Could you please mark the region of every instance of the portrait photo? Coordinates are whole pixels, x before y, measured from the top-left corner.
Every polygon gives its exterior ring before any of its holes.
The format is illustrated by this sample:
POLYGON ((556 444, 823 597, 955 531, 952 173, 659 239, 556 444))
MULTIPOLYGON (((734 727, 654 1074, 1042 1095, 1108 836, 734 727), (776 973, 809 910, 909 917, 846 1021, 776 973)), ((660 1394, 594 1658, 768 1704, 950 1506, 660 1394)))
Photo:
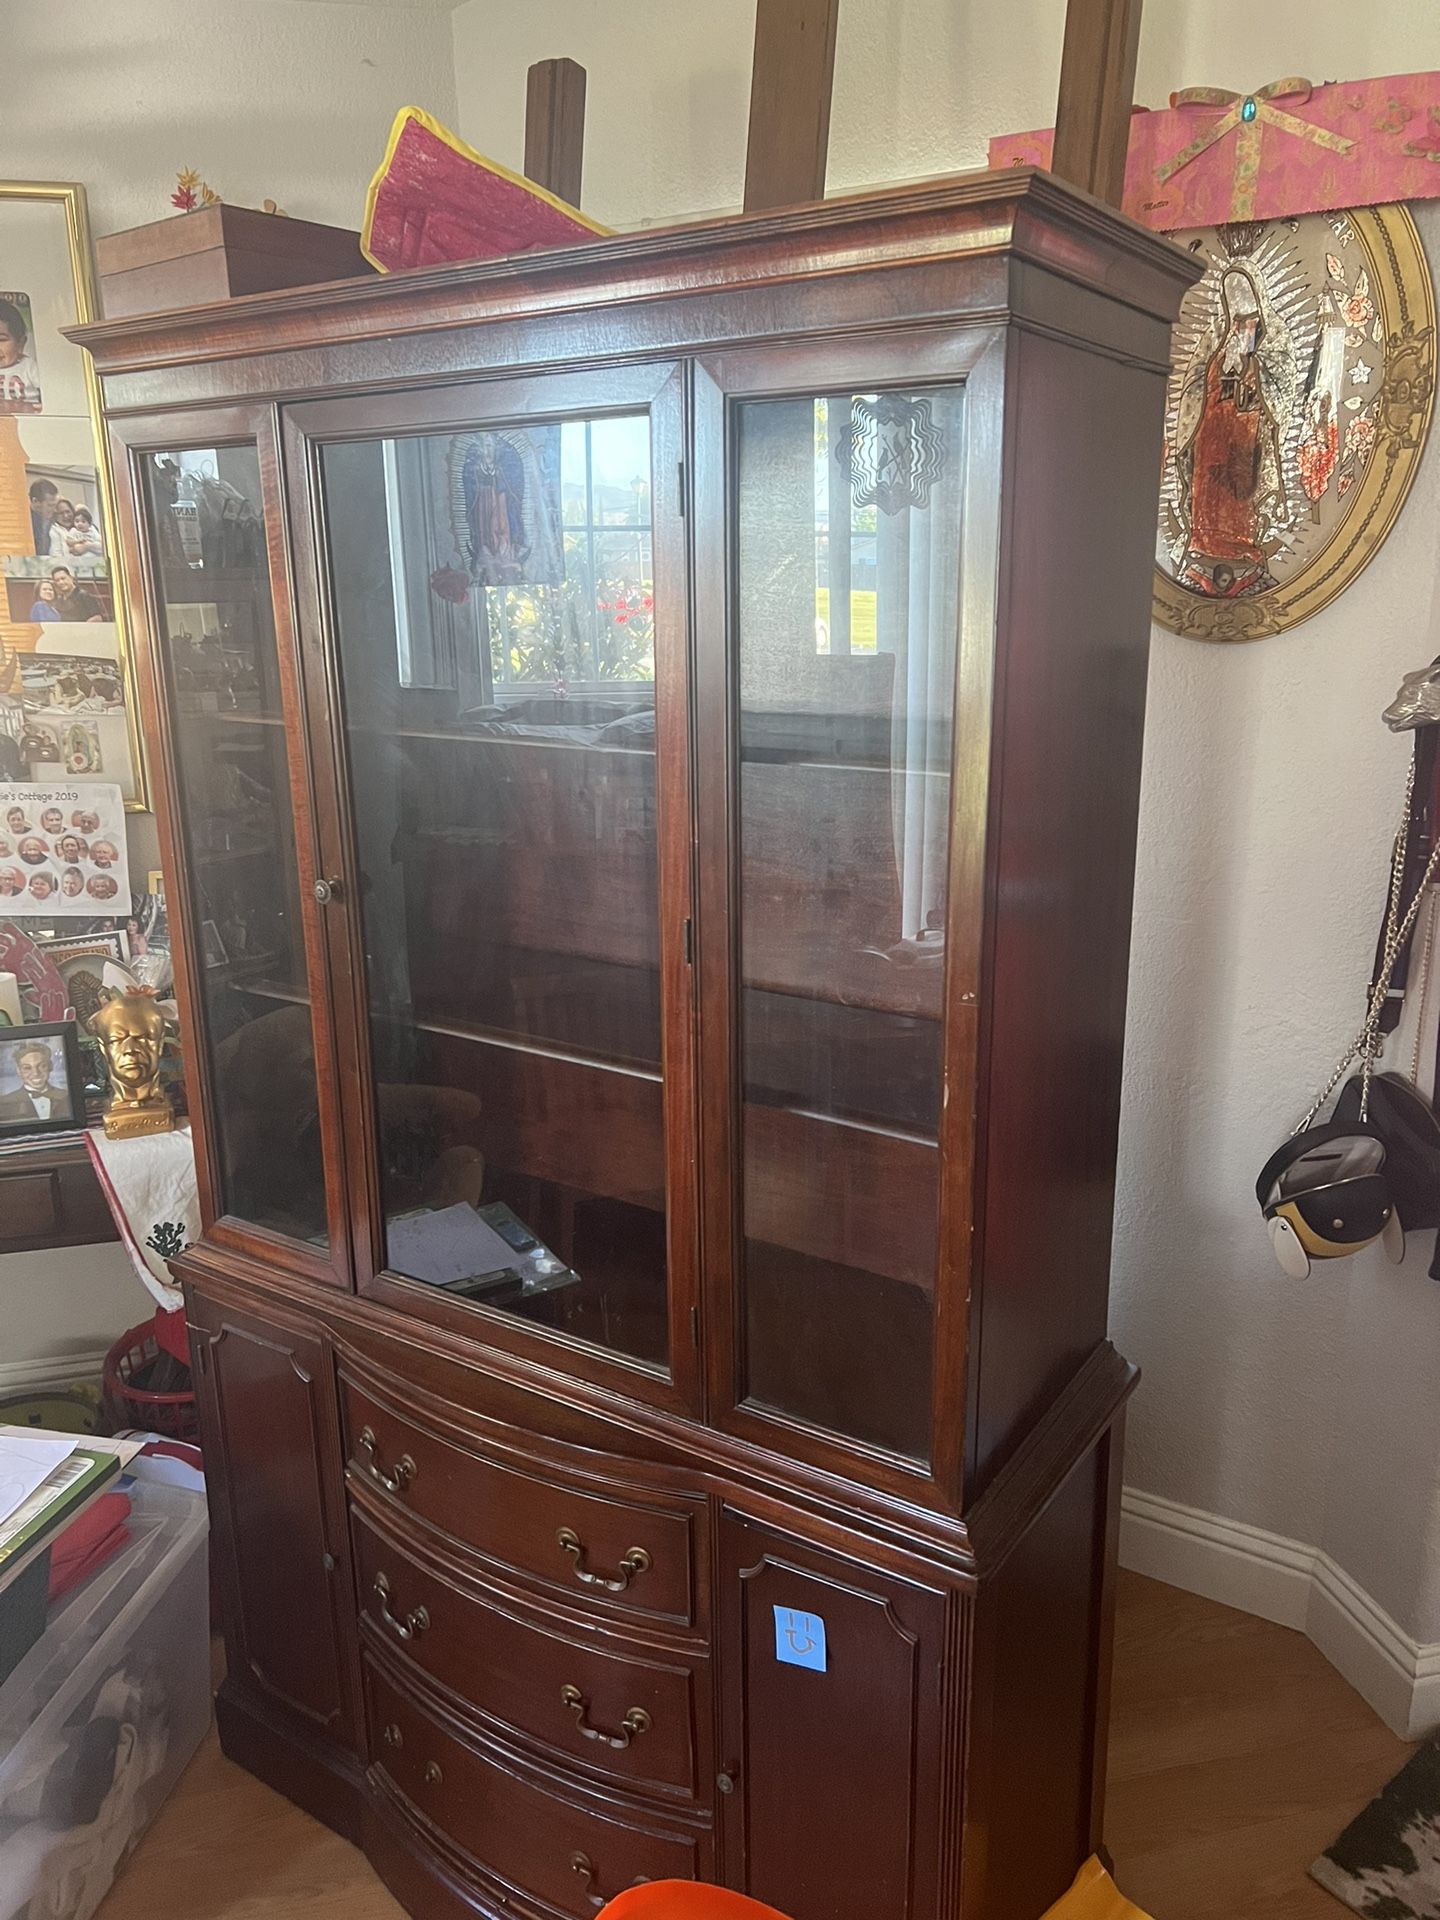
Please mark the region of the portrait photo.
POLYGON ((76 1024, 71 1021, 0 1030, 0 1140, 28 1133, 76 1128, 84 1125, 84 1100, 76 1024))
POLYGON ((35 348, 31 298, 26 292, 0 290, 0 415, 38 414, 43 410, 39 368, 35 348))

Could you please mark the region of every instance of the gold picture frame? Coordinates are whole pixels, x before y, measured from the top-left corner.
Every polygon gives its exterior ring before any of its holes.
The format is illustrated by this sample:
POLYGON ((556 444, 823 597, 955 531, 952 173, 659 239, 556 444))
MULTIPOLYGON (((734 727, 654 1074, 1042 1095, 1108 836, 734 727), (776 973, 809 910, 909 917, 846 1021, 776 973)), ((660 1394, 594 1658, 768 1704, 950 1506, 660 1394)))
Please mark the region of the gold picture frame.
POLYGON ((49 630, 23 617, 23 599, 33 586, 38 605, 47 560, 69 573, 102 616, 74 629, 76 655, 113 660, 123 686, 128 779, 121 779, 127 811, 150 812, 149 776, 137 704, 132 635, 127 617, 123 562, 117 536, 116 496, 95 371, 89 353, 64 337, 62 328, 88 324, 99 317, 85 189, 79 183, 0 180, 0 298, 30 331, 27 354, 9 366, 0 365, 0 678, 15 656, 37 651, 36 635, 49 630), (23 489, 26 514, 35 507, 28 476, 38 470, 71 475, 96 505, 81 507, 75 534, 83 534, 87 518, 99 540, 99 555, 78 560, 37 551, 39 536, 17 549, 17 488, 23 489), (11 219, 21 208, 53 216, 57 230, 52 239, 43 223, 11 219), (11 570, 21 559, 31 563, 20 579, 11 570))
POLYGON ((1181 636, 1224 642, 1260 639, 1311 618, 1350 586, 1386 540, 1414 480, 1429 430, 1435 389, 1436 315, 1432 278, 1417 228, 1405 205, 1394 204, 1231 225, 1175 238, 1207 259, 1207 272, 1186 297, 1175 332, 1168 393, 1154 597, 1154 619, 1181 636))

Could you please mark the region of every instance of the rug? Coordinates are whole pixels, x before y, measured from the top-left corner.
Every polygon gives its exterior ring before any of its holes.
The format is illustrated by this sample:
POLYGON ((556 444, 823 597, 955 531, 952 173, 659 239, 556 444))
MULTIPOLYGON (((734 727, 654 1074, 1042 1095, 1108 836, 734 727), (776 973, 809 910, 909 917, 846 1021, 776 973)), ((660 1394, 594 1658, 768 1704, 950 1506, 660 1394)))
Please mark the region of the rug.
POLYGON ((1313 1879, 1367 1920, 1440 1920, 1440 1739, 1424 1745, 1310 1869, 1313 1879))

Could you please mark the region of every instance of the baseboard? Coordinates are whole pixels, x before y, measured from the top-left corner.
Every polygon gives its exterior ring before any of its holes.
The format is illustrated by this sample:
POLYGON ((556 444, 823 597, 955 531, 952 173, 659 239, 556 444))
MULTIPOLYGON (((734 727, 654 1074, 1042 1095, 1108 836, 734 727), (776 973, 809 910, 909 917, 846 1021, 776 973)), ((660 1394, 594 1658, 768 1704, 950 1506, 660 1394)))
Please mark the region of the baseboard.
POLYGON ((1347 1572, 1322 1551, 1295 1540, 1128 1487, 1122 1501, 1120 1556, 1122 1566, 1305 1633, 1395 1733, 1413 1739, 1440 1726, 1440 1647, 1413 1640, 1347 1572))
POLYGON ((79 1351, 27 1360, 0 1362, 0 1395, 28 1392, 41 1392, 67 1386, 78 1380, 100 1382, 107 1349, 79 1351))

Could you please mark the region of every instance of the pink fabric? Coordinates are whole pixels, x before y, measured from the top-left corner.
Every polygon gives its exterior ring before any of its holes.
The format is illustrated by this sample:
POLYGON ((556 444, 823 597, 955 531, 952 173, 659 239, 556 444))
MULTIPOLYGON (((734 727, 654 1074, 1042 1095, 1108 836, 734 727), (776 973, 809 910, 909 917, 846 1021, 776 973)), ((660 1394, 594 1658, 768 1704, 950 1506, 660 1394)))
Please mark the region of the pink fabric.
MULTIPOLYGON (((1167 111, 1137 111, 1132 120, 1123 208, 1134 220, 1159 231, 1189 230, 1247 218, 1268 219, 1326 210, 1440 197, 1440 73, 1428 72, 1316 86, 1286 79, 1255 90, 1256 115, 1248 122, 1239 117, 1246 97, 1210 89, 1190 89, 1167 111), (1228 117, 1237 122, 1211 143, 1205 141, 1228 117)), ((991 168, 1050 164, 1054 130, 998 136, 988 148, 991 168)))
POLYGON ((402 131, 376 196, 369 236, 369 253, 386 271, 492 257, 541 248, 561 246, 596 237, 593 229, 514 180, 464 157, 416 120, 410 120, 402 131))

